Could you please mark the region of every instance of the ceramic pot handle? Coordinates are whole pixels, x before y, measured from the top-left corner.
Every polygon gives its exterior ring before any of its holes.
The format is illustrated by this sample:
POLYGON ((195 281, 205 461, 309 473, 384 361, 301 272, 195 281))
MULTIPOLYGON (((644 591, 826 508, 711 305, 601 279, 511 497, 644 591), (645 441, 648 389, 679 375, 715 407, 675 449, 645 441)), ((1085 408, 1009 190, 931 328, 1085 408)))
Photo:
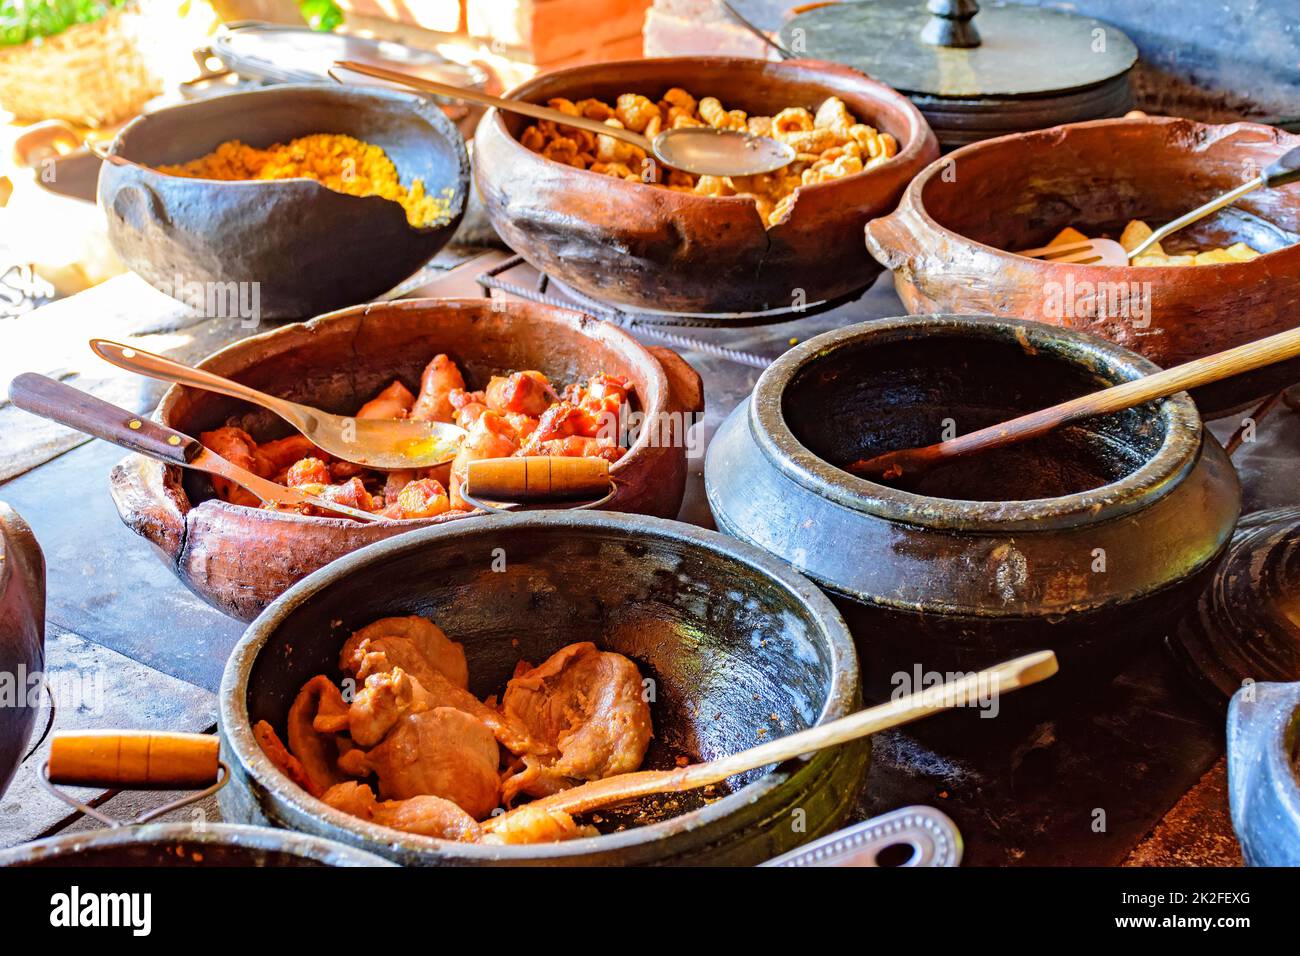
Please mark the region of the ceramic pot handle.
POLYGON ((870 220, 866 226, 866 244, 873 257, 887 268, 894 272, 903 271, 910 274, 913 269, 914 259, 906 250, 912 243, 912 235, 900 218, 902 209, 885 216, 870 220))
POLYGON ((47 779, 54 784, 108 788, 153 789, 189 789, 212 786, 219 779, 219 739, 214 735, 204 734, 121 730, 57 732, 52 738, 47 767, 47 779))

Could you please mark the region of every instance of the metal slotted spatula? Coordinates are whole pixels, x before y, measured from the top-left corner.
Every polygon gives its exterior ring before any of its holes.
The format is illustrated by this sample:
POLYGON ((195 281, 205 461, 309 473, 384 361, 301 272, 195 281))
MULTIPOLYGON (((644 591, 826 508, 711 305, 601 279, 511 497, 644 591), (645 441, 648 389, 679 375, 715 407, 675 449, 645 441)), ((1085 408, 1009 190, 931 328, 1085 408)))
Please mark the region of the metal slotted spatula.
POLYGON ((1092 239, 1018 251, 1019 255, 1060 263, 1124 266, 1154 245, 1173 233, 1204 218, 1261 188, 1275 188, 1300 180, 1300 147, 1296 147, 1286 153, 1256 177, 1157 229, 1131 251, 1126 251, 1117 241, 1106 239, 1092 239))
POLYGON ((404 419, 362 419, 331 414, 312 407, 269 395, 235 381, 141 350, 104 339, 92 339, 89 346, 103 359, 120 368, 158 379, 216 392, 247 401, 267 409, 284 419, 314 444, 336 458, 378 470, 397 470, 426 468, 451 461, 466 431, 450 423, 404 419))

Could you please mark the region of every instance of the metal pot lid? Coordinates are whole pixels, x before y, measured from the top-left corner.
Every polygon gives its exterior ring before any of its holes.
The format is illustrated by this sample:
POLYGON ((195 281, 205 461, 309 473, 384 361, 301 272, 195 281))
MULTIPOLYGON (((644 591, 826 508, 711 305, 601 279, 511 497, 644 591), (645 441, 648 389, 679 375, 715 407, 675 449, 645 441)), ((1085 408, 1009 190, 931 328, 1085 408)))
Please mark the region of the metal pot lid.
MULTIPOLYGON (((336 60, 343 59, 386 66, 445 83, 481 89, 487 84, 487 74, 475 66, 457 63, 434 51, 416 48, 392 41, 315 31, 305 28, 252 21, 229 24, 212 42, 211 50, 229 69, 246 77, 277 83, 334 82, 327 72, 336 60)), ((391 86, 380 81, 359 81, 370 85, 391 86)))
POLYGON ((1293 507, 1257 512, 1242 517, 1224 560, 1211 583, 1168 640, 1173 653, 1184 663, 1207 698, 1222 704, 1247 682, 1290 682, 1300 680, 1300 508, 1293 507))
POLYGON ((868 2, 834 3, 812 9, 786 22, 779 32, 782 45, 797 55, 847 64, 909 95, 950 98, 1008 98, 1055 95, 1113 81, 1125 75, 1137 60, 1138 49, 1122 31, 1097 19, 1052 9, 998 4, 979 5, 971 0, 872 0, 868 2))

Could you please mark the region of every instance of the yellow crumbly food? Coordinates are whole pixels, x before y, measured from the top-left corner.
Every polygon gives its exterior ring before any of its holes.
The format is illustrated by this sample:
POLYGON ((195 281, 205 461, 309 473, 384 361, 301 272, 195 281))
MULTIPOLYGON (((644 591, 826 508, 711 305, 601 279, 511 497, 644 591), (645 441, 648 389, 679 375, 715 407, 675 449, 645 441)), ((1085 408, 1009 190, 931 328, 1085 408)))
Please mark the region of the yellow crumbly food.
POLYGON ((768 174, 742 177, 697 176, 670 169, 663 178, 645 175, 646 154, 642 149, 614 138, 542 119, 522 131, 521 144, 549 159, 581 169, 679 191, 714 197, 740 196, 753 199, 765 226, 772 227, 788 218, 799 188, 859 173, 884 163, 897 154, 898 144, 893 135, 857 121, 839 97, 829 97, 814 112, 802 107, 785 108, 773 116, 749 115, 738 109, 727 110, 716 97, 696 98, 684 89, 673 87, 657 102, 638 94, 622 93, 613 105, 593 98, 574 101, 562 98, 550 99, 547 105, 569 115, 582 116, 613 126, 632 130, 652 139, 664 130, 690 126, 743 131, 780 140, 794 148, 797 160, 785 168, 768 174))
POLYGON ((429 196, 421 179, 413 179, 409 188, 402 186, 395 166, 380 147, 340 134, 313 134, 261 149, 233 140, 220 144, 213 152, 184 164, 159 167, 159 171, 177 176, 228 181, 310 178, 337 192, 355 196, 378 196, 400 204, 404 209, 409 224, 415 227, 433 227, 451 220, 450 199, 454 192, 451 188, 444 189, 441 196, 429 196))
MULTIPOLYGON (((1225 248, 1217 248, 1182 254, 1167 254, 1159 242, 1153 244, 1132 260, 1132 265, 1139 267, 1166 266, 1184 266, 1241 262, 1248 261, 1258 257, 1260 253, 1241 241, 1225 248)), ((1148 238, 1154 232, 1146 222, 1132 219, 1126 226, 1118 242, 1126 251, 1130 251, 1148 238)), ((1072 227, 1066 227, 1048 245, 1058 245, 1086 240, 1087 236, 1072 227)))

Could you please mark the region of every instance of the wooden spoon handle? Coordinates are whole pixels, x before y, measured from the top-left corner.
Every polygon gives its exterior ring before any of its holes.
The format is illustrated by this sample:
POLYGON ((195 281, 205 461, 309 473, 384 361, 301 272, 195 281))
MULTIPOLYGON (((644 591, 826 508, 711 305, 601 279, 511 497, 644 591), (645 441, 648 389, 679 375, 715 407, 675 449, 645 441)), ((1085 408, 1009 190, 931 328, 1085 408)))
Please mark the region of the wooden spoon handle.
POLYGON ((202 446, 191 437, 50 378, 34 373, 22 373, 13 379, 9 388, 9 399, 14 405, 27 411, 139 453, 178 465, 188 466, 191 460, 202 451, 202 446))
POLYGON ((1300 327, 1293 329, 1068 401, 1009 421, 958 437, 933 447, 961 453, 993 447, 1042 434, 1064 424, 1080 419, 1122 410, 1295 357, 1300 354, 1300 327))
POLYGON ((1069 422, 1126 409, 1189 389, 1216 382, 1300 355, 1300 326, 1293 329, 1092 393, 945 441, 921 448, 890 452, 849 466, 849 471, 864 475, 894 475, 971 453, 1002 447, 1047 433, 1069 422))
POLYGON ((109 788, 156 789, 184 789, 210 786, 218 780, 219 742, 217 736, 204 734, 123 730, 60 732, 53 735, 48 762, 48 779, 55 784, 109 788))
MULTIPOLYGON (((689 790, 724 781, 728 777, 867 736, 878 731, 906 724, 937 712, 1019 689, 1046 679, 1057 672, 1058 663, 1052 651, 1041 651, 905 696, 822 725, 792 734, 720 759, 669 771, 646 771, 624 774, 588 783, 529 803, 528 808, 580 813, 648 794, 689 790)), ((485 823, 487 830, 510 815, 505 813, 485 823)))
POLYGON ((601 122, 582 116, 573 116, 561 111, 520 100, 506 99, 476 90, 444 83, 355 61, 338 60, 333 67, 361 74, 409 88, 467 101, 478 104, 586 130, 601 135, 605 135, 635 145, 652 155, 653 147, 649 139, 631 130, 608 126, 601 122))

